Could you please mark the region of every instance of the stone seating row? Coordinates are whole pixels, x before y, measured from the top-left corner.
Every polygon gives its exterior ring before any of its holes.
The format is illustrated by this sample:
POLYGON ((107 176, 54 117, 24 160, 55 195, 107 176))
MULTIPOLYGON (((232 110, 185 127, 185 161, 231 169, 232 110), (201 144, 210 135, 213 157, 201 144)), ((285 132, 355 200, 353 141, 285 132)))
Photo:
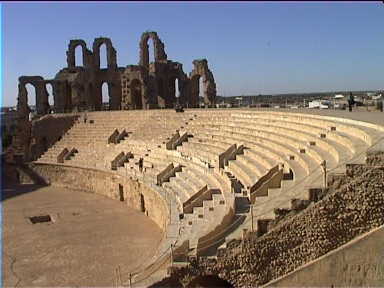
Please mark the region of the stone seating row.
MULTIPOLYGON (((223 116, 226 115, 223 121, 227 119, 243 119, 247 121, 252 120, 258 121, 263 119, 273 121, 278 121, 282 122, 313 126, 327 130, 340 132, 350 136, 358 138, 367 143, 365 144, 371 145, 374 140, 379 135, 377 135, 381 128, 377 125, 365 122, 352 120, 350 119, 316 115, 284 112, 266 111, 244 111, 230 112, 230 116, 224 112, 221 112, 223 116)), ((208 115, 201 113, 195 112, 201 120, 206 119, 208 115)), ((218 115, 216 118, 219 119, 218 115)))
MULTIPOLYGON (((245 129, 249 130, 250 129, 257 131, 261 131, 268 134, 282 136, 292 143, 292 141, 296 143, 295 145, 300 149, 299 147, 315 149, 319 148, 319 154, 323 149, 329 153, 333 156, 335 162, 338 162, 341 157, 343 159, 344 153, 340 152, 345 150, 343 149, 338 150, 334 147, 339 145, 331 140, 320 138, 320 134, 318 135, 314 135, 306 131, 300 131, 295 129, 282 127, 278 127, 269 125, 265 125, 261 123, 230 122, 225 124, 218 122, 206 124, 210 127, 208 128, 217 129, 234 129, 238 128, 245 129)), ((195 127, 199 125, 205 125, 195 122, 190 127, 195 127)))

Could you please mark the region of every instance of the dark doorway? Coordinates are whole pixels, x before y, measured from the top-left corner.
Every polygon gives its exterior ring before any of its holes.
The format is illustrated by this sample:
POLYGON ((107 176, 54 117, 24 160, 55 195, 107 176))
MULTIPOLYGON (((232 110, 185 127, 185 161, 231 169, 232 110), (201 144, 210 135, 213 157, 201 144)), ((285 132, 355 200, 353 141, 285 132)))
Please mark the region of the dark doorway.
POLYGON ((140 194, 140 200, 141 208, 141 212, 145 212, 146 211, 145 206, 145 200, 143 194, 140 194))
POLYGON ((123 185, 119 184, 119 193, 120 201, 123 202, 124 200, 124 189, 123 185))

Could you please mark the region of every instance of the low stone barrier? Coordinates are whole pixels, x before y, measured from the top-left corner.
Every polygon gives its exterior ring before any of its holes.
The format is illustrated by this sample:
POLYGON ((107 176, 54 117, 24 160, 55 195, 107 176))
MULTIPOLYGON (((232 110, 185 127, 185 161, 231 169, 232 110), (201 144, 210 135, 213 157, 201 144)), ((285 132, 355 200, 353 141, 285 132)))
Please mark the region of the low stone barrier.
POLYGON ((176 141, 180 138, 180 135, 178 131, 177 131, 166 144, 166 149, 169 150, 174 150, 174 145, 176 141))
POLYGON ((235 144, 233 144, 225 151, 219 155, 219 167, 223 169, 224 167, 224 166, 228 165, 228 161, 233 159, 234 161, 237 150, 237 145, 235 144))
POLYGON ((127 205, 137 210, 142 211, 149 217, 165 232, 169 219, 168 205, 165 200, 157 193, 144 184, 137 181, 122 176, 115 173, 102 170, 64 165, 56 164, 33 163, 29 167, 49 183, 54 186, 66 187, 72 190, 77 190, 99 194, 120 201, 122 198, 127 205))
POLYGON ((157 184, 158 185, 160 186, 165 182, 169 180, 169 178, 175 176, 175 173, 181 171, 181 166, 179 165, 178 164, 175 168, 173 164, 174 163, 170 163, 165 169, 156 176, 157 184))
POLYGON ((118 143, 117 138, 119 135, 119 133, 117 129, 115 129, 113 133, 109 136, 107 143, 109 144, 111 143, 116 144, 118 143))
POLYGON ((206 184, 204 187, 203 187, 183 204, 183 212, 186 213, 193 213, 193 207, 202 206, 202 202, 211 198, 212 192, 210 193, 208 193, 208 188, 206 184))
POLYGON ((68 154, 69 150, 66 148, 64 148, 59 154, 57 157, 57 163, 64 163, 64 157, 68 154))
POLYGON ((281 169, 278 165, 272 168, 271 168, 269 172, 263 176, 251 187, 250 188, 250 197, 251 203, 254 203, 257 196, 268 196, 268 189, 271 188, 277 188, 281 187, 281 182, 283 179, 283 169, 281 169))
POLYGON ((186 132, 184 132, 181 136, 178 131, 177 131, 166 144, 166 149, 169 150, 175 150, 177 146, 181 145, 184 142, 188 140, 188 133, 186 132))

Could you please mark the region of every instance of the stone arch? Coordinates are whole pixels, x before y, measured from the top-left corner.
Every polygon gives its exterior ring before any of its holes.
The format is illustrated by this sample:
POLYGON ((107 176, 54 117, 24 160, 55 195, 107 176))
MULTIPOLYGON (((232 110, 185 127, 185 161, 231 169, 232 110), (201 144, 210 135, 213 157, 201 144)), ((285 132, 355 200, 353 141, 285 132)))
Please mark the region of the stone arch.
POLYGON ((190 95, 191 101, 195 106, 198 102, 199 96, 199 83, 200 77, 202 77, 204 89, 204 104, 213 107, 216 101, 216 84, 213 75, 211 71, 208 67, 208 61, 205 59, 201 59, 199 60, 194 60, 193 62, 194 68, 190 75, 191 83, 191 97, 190 95))
POLYGON ((117 67, 116 51, 112 44, 111 40, 108 38, 99 37, 101 38, 96 38, 93 43, 93 50, 94 66, 98 69, 100 69, 100 46, 104 44, 106 45, 107 57, 107 65, 108 69, 116 69, 117 67))
POLYGON ((180 104, 184 104, 185 100, 185 79, 187 79, 182 76, 184 75, 176 74, 172 74, 168 79, 168 94, 166 100, 167 106, 171 106, 177 102, 180 104), (178 86, 177 88, 176 86, 176 80, 177 82, 178 86))
POLYGON ((149 53, 148 40, 152 38, 154 50, 154 56, 155 62, 157 62, 167 60, 167 55, 166 55, 163 42, 161 41, 156 32, 151 31, 147 31, 142 34, 140 42, 140 60, 139 65, 143 66, 149 69, 149 53))
POLYGON ((36 114, 41 115, 47 114, 49 110, 48 95, 47 91, 46 91, 44 78, 40 76, 20 76, 19 79, 18 107, 18 111, 24 115, 24 117, 28 115, 30 111, 28 105, 28 92, 26 88, 26 84, 31 84, 35 89, 36 103, 35 101, 36 109, 36 114))
POLYGON ((86 42, 84 40, 80 39, 73 39, 75 40, 70 40, 66 54, 67 54, 67 62, 68 68, 75 68, 75 51, 76 47, 81 46, 82 48, 83 66, 86 67, 88 66, 88 56, 90 52, 87 48, 86 42))

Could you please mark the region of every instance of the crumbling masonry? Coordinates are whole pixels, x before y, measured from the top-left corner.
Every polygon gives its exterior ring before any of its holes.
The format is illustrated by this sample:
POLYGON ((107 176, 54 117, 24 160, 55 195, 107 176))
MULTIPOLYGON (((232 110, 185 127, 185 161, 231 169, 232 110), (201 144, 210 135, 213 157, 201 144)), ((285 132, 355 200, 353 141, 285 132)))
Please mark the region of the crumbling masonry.
POLYGON ((23 76, 19 78, 18 110, 21 117, 27 118, 29 113, 28 102, 28 94, 25 85, 30 83, 36 90, 36 114, 41 115, 47 114, 52 111, 58 113, 87 110, 103 110, 102 95, 102 85, 107 82, 109 98, 109 110, 147 109, 154 108, 173 108, 177 102, 182 105, 196 108, 199 104, 199 80, 201 76, 204 87, 203 93, 205 106, 211 106, 215 104, 216 86, 212 72, 208 68, 207 59, 193 60, 194 68, 189 76, 184 72, 181 63, 168 60, 163 43, 155 32, 143 32, 140 42, 140 59, 138 65, 129 65, 125 67, 118 67, 116 52, 109 38, 95 38, 91 52, 84 41, 79 39, 70 41, 67 52, 67 67, 59 71, 54 79, 46 80, 40 76, 23 76), (107 59, 107 68, 100 68, 100 48, 104 43, 106 47, 107 59), (81 45, 83 66, 76 66, 75 49, 81 45), (46 84, 52 84, 54 108, 50 107, 48 100, 49 95, 46 88, 46 84), (154 54, 154 62, 149 63, 149 39, 153 40, 154 54), (175 83, 176 78, 178 82, 178 98, 175 83))

